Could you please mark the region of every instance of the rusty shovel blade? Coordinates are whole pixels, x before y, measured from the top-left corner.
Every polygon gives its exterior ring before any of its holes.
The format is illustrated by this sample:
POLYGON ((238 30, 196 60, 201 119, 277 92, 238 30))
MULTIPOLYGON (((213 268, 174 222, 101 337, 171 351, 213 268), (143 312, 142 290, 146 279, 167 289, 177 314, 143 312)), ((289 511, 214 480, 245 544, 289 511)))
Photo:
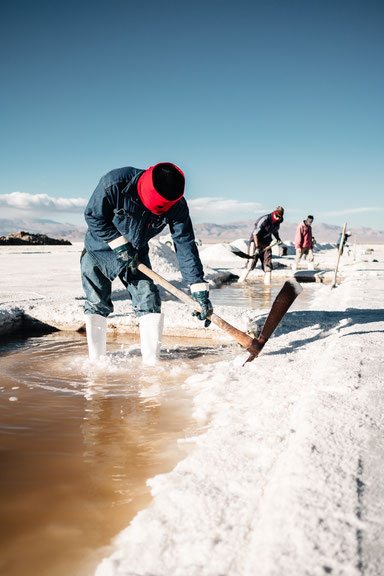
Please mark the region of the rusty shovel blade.
POLYGON ((247 348, 247 352, 249 352, 249 356, 247 360, 246 360, 244 364, 248 362, 252 362, 256 357, 258 357, 266 342, 266 340, 261 337, 261 334, 258 338, 254 338, 251 343, 249 347, 247 348))
POLYGON ((286 313, 289 308, 297 297, 303 290, 300 284, 294 279, 289 279, 284 284, 282 288, 276 297, 259 336, 258 338, 253 339, 247 349, 250 355, 244 364, 253 361, 260 353, 266 343, 286 313))

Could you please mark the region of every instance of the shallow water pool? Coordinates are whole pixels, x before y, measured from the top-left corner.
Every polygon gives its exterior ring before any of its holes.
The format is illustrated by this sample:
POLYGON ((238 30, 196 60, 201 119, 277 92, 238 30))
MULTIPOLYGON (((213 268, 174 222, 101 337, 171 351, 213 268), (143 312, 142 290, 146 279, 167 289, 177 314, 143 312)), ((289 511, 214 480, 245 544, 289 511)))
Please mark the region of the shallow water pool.
POLYGON ((109 544, 111 538, 128 525, 134 514, 148 504, 151 496, 145 482, 148 478, 171 469, 187 452, 176 440, 199 432, 191 414, 191 398, 182 384, 196 369, 199 362, 211 362, 217 359, 218 348, 208 349, 204 346, 164 348, 161 361, 156 368, 142 368, 137 343, 108 342, 110 354, 105 362, 92 369, 88 363, 85 336, 59 332, 47 336, 8 341, 0 349, 0 458, 1 476, 0 573, 9 576, 79 576, 91 574, 100 559, 101 548, 109 544))
MULTIPOLYGON (((280 278, 269 285, 265 285, 262 279, 258 279, 251 282, 225 284, 218 288, 210 291, 210 299, 214 305, 233 306, 237 307, 241 306, 254 308, 256 310, 269 310, 274 300, 284 284, 285 280, 280 278)), ((320 290, 324 289, 324 285, 317 283, 306 283, 302 285, 304 289, 292 305, 291 310, 301 310, 308 309, 316 293, 320 290)))

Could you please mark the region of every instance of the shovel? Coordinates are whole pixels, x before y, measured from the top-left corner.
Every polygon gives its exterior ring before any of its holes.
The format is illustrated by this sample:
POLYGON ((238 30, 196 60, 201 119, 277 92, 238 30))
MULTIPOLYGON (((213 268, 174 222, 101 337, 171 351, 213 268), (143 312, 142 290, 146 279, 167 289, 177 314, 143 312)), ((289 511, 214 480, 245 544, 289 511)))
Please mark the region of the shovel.
POLYGON ((340 258, 343 251, 344 240, 347 226, 347 222, 345 222, 343 227, 341 240, 340 243, 338 253, 337 263, 336 264, 334 278, 331 288, 332 288, 336 287, 337 275, 340 258))
MULTIPOLYGON (((248 266, 249 263, 247 261, 246 266, 238 279, 238 283, 241 283, 245 281, 247 277, 251 270, 248 266)), ((234 254, 243 258, 252 259, 254 258, 254 255, 245 254, 245 253, 232 247, 231 249, 234 254)), ((275 246, 275 245, 279 243, 276 241, 271 244, 263 249, 260 253, 261 254, 275 246)))
MULTIPOLYGON (((251 255, 244 252, 235 247, 230 245, 229 247, 232 253, 242 258, 247 259, 253 259, 255 255, 251 255)), ((260 254, 264 253, 265 251, 275 246, 278 242, 277 241, 272 243, 261 251, 260 254)))
MULTIPOLYGON (((289 308, 297 297, 303 290, 300 284, 294 279, 289 279, 284 284, 277 296, 273 304, 260 334, 258 338, 254 338, 232 326, 213 312, 208 315, 209 320, 226 332, 240 344, 244 348, 250 353, 249 357, 245 363, 253 361, 260 353, 262 349, 289 308)), ((191 297, 177 288, 172 284, 142 263, 138 262, 136 266, 138 270, 189 306, 195 310, 201 311, 199 304, 191 297)))

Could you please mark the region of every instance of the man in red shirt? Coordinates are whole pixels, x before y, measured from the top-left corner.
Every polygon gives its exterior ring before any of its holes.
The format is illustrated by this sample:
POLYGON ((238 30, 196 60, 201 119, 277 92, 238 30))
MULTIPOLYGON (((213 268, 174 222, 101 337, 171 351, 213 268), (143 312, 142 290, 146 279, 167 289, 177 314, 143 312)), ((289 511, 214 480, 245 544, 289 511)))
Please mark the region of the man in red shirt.
POLYGON ((314 267, 313 262, 314 258, 313 253, 313 246, 315 241, 312 234, 312 225, 314 218, 312 215, 308 215, 307 219, 302 221, 298 226, 296 232, 295 239, 295 243, 296 255, 294 263, 292 265, 292 269, 295 271, 300 260, 304 256, 308 263, 308 269, 313 270, 314 267))

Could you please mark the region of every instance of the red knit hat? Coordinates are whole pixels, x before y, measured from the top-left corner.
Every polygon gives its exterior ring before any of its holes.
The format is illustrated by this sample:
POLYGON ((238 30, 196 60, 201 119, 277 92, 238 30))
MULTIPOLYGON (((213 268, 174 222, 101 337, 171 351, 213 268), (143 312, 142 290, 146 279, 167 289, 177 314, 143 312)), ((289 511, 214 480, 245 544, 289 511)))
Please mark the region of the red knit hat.
POLYGON ((141 176, 138 181, 138 194, 145 207, 155 214, 159 215, 167 211, 178 201, 183 197, 185 185, 185 178, 183 173, 176 165, 169 163, 160 163, 146 170, 141 176))
POLYGON ((281 220, 279 221, 283 221, 284 209, 283 207, 279 206, 278 205, 272 213, 272 217, 273 221, 276 221, 278 217, 281 220))

